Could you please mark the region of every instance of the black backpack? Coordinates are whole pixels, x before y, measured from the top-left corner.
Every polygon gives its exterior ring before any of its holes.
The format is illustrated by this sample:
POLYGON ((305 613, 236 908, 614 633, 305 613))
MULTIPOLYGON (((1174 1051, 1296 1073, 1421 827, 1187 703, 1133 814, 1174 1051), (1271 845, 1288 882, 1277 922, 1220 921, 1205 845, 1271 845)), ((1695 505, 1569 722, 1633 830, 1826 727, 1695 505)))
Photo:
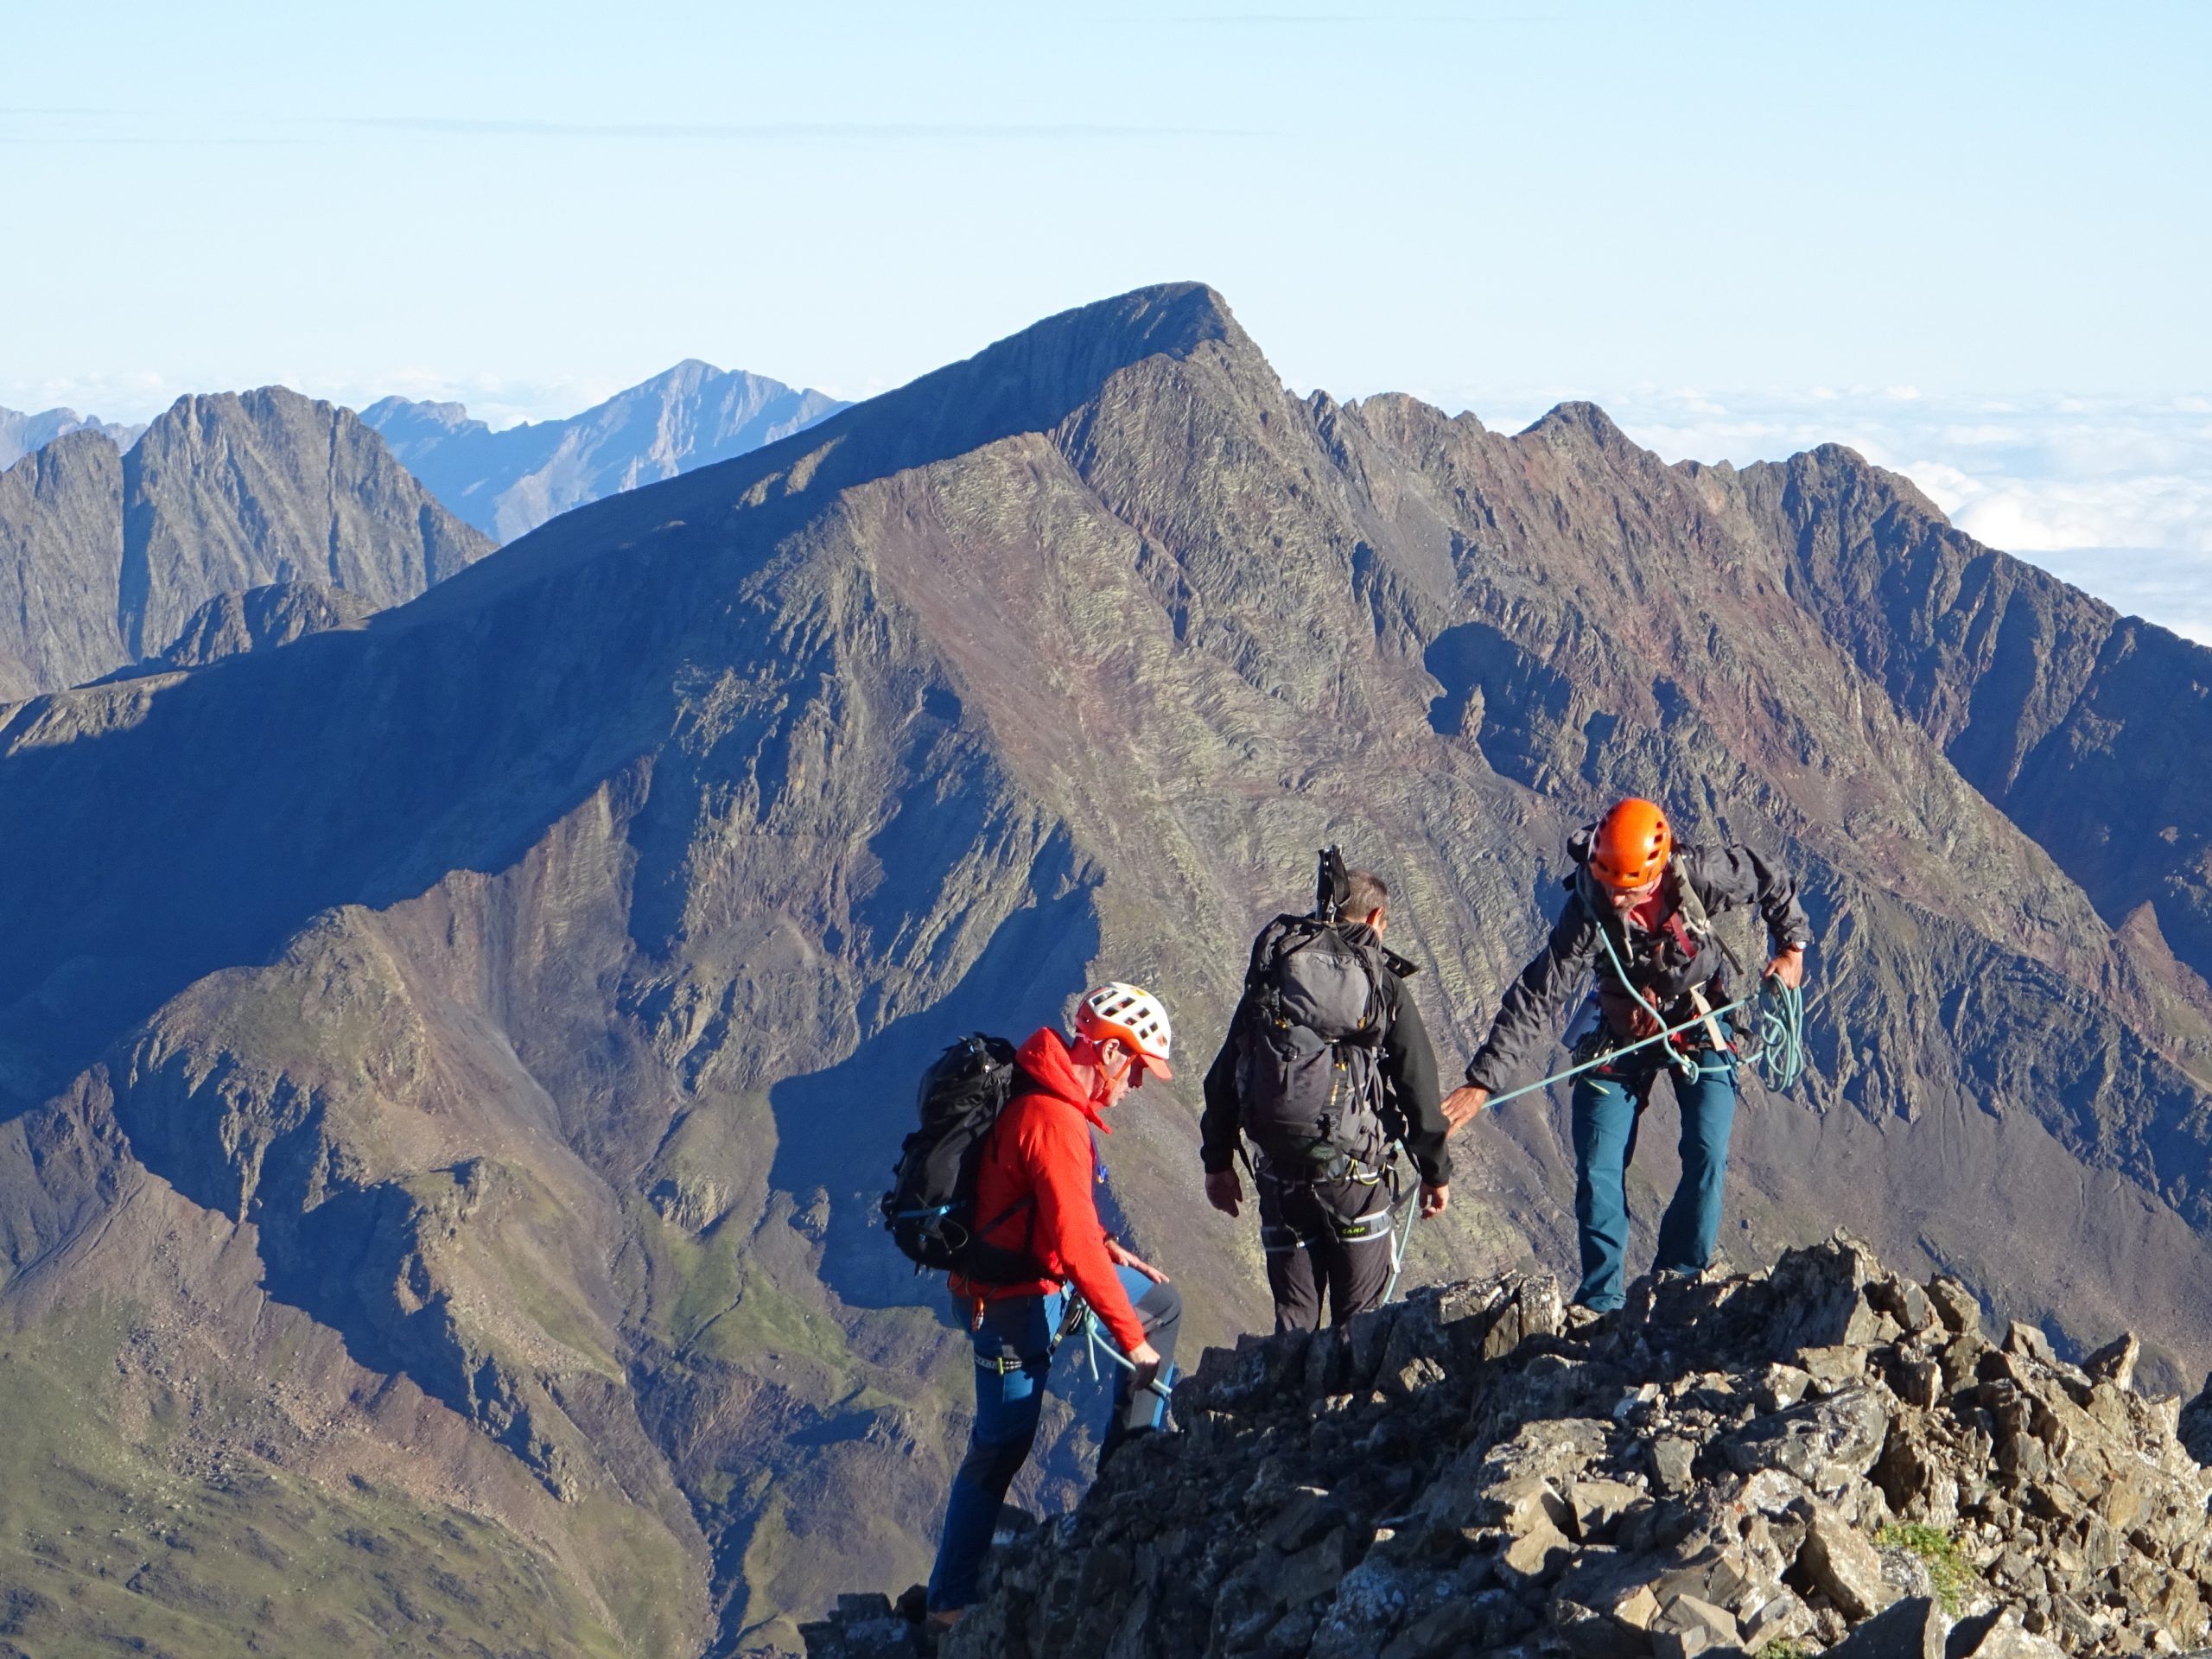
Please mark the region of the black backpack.
POLYGON ((1353 940, 1332 919, 1279 916, 1255 940, 1239 1015, 1236 1077, 1241 1128, 1274 1167, 1295 1174, 1330 1179, 1344 1173, 1348 1162, 1379 1165, 1390 1139, 1379 1051, 1389 1029, 1388 1007, 1379 989, 1385 968, 1377 943, 1353 940))
POLYGON ((1029 1198, 980 1228, 975 1221, 976 1189, 985 1143, 1014 1091, 1015 1049, 1002 1038, 976 1034, 950 1046, 923 1075, 918 1093, 919 1127, 904 1141, 892 1186, 880 1204, 893 1242, 904 1255, 923 1269, 954 1270, 976 1279, 1010 1284, 1047 1275, 1027 1254, 980 1243, 979 1236, 1034 1202, 1029 1198))

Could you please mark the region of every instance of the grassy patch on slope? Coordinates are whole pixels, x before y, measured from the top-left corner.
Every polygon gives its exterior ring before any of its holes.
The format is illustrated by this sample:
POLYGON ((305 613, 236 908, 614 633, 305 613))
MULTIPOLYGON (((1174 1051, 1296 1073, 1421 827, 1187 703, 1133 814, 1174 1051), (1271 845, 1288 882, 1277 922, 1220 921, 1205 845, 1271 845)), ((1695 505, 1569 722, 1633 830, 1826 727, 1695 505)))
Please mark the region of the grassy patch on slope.
POLYGON ((323 1652, 414 1659, 459 1654, 616 1659, 628 1649, 595 1620, 551 1564, 504 1529, 483 1518, 359 1483, 335 1491, 242 1457, 222 1473, 181 1476, 120 1433, 111 1412, 125 1319, 82 1313, 0 1339, 0 1651, 62 1659, 143 1650, 189 1659, 323 1652))
POLYGON ((1927 1566, 1936 1598, 1947 1612, 1955 1617, 1962 1607, 1967 1592, 1977 1582, 1977 1575, 1948 1533, 1941 1528, 1924 1524, 1907 1523, 1885 1526, 1875 1535, 1877 1547, 1904 1549, 1920 1557, 1927 1566))

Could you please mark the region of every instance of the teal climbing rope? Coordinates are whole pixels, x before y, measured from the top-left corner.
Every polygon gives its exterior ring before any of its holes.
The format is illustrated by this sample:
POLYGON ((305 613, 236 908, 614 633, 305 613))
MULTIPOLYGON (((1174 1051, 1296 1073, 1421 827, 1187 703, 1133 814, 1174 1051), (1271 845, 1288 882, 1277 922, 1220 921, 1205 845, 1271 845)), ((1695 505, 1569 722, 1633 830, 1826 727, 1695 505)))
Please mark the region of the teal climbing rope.
MULTIPOLYGON (((1110 1363, 1135 1373, 1136 1364, 1115 1342, 1085 1299, 1071 1286, 1065 1292, 1065 1314, 1048 1346, 1048 1361, 1064 1340, 1079 1332, 1085 1339, 1087 1364, 1093 1382, 1100 1379, 1099 1357, 1102 1352, 1110 1363)), ((1164 1401, 1171 1398, 1173 1383, 1162 1376, 1157 1376, 1147 1387, 1164 1401)))
MULTIPOLYGON (((1671 1027, 1631 982, 1607 931, 1600 925, 1599 935, 1618 976, 1648 1015, 1663 1027, 1647 1037, 1621 1046, 1523 1086, 1491 1096, 1485 1109, 1618 1060, 1622 1057, 1660 1043, 1749 1007, 1760 1010, 1755 1049, 1738 1057, 1739 1063, 1756 1066, 1770 1088, 1784 1091, 1799 1081, 1805 1066, 1802 992, 1769 976, 1758 990, 1671 1027)), ((1700 1069, 1693 1056, 1677 1053, 1669 1061, 1693 1076, 1700 1069)))

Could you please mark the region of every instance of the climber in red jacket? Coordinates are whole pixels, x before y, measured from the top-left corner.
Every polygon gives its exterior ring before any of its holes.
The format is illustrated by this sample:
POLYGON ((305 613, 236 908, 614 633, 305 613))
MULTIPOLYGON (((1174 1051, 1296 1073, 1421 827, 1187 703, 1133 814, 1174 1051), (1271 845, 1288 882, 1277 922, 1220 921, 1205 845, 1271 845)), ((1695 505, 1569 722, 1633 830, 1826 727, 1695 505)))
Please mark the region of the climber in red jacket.
POLYGON ((1050 1372, 1054 1333, 1063 1322, 1069 1287, 1083 1298, 1132 1365, 1118 1372, 1113 1418, 1101 1446, 1102 1461, 1130 1435, 1163 1428, 1181 1300, 1166 1277, 1106 1233, 1093 1197, 1101 1176, 1092 1131, 1109 1133, 1103 1115, 1149 1073, 1170 1077, 1171 1028, 1164 1007, 1147 991, 1116 982, 1090 992, 1078 1007, 1072 1039, 1047 1027, 1033 1033, 1017 1051, 1015 1091, 988 1135, 975 1193, 982 1242, 1033 1263, 1035 1274, 1005 1283, 953 1275, 950 1287, 973 1333, 978 1407, 967 1453, 954 1479, 940 1550, 927 1592, 931 1620, 946 1624, 971 1602, 1006 1492, 1033 1446, 1050 1372))

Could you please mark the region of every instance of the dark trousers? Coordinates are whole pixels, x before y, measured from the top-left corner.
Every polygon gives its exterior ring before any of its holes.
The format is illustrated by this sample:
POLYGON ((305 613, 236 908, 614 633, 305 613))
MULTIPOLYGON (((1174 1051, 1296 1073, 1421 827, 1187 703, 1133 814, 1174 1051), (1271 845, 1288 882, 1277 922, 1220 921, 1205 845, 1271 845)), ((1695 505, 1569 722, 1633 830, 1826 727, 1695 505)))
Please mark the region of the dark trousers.
MULTIPOLYGON (((976 1411, 967 1453, 953 1480, 944 1533, 927 1592, 931 1611, 959 1610, 972 1604, 1007 1489, 1028 1458, 1038 1429, 1052 1358, 1051 1342, 1065 1307, 1062 1293, 1005 1298, 988 1304, 982 1325, 971 1334, 976 1360, 976 1411)), ((1172 1384, 1181 1300, 1173 1285, 1153 1282, 1131 1268, 1117 1269, 1152 1344, 1162 1357, 1161 1381, 1172 1384)), ((1134 1391, 1128 1370, 1116 1365, 1113 1411, 1101 1447, 1101 1461, 1130 1435, 1165 1427, 1167 1400, 1157 1391, 1134 1391)), ((1078 1351, 1084 1344, 1079 1335, 1069 1340, 1078 1351)))
MULTIPOLYGON (((1625 1170, 1633 1153, 1640 1113, 1664 1067, 1657 1064, 1630 1064, 1587 1073, 1576 1083, 1571 1103, 1572 1129, 1578 1165, 1576 1205, 1583 1277, 1574 1300, 1599 1312, 1619 1308, 1624 1301, 1625 1261, 1630 1223, 1625 1191, 1625 1170)), ((1699 1073, 1694 1081, 1675 1074, 1674 1091, 1680 1113, 1681 1181, 1660 1223, 1656 1270, 1696 1273, 1710 1263, 1718 1238, 1729 1142, 1737 1099, 1733 1058, 1707 1050, 1698 1054, 1699 1073)))
POLYGON ((1263 1162, 1255 1174, 1262 1243, 1278 1332, 1318 1328, 1325 1294, 1332 1324, 1341 1324, 1380 1303, 1388 1283, 1391 1264, 1394 1193, 1382 1177, 1321 1181, 1282 1179, 1263 1162))

